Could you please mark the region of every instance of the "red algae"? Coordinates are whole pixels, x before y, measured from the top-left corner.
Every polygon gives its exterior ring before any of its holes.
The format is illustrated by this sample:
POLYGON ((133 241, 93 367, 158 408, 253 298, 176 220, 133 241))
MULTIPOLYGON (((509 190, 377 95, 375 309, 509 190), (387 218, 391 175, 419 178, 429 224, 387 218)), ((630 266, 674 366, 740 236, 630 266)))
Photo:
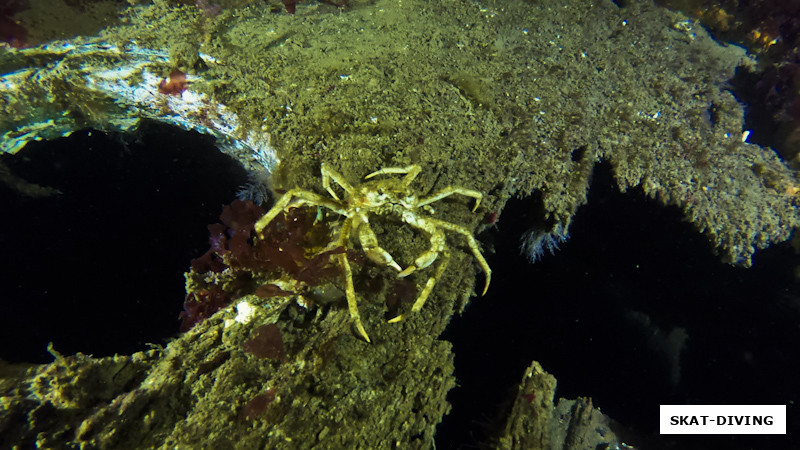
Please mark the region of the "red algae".
POLYGON ((240 411, 239 414, 240 419, 252 420, 263 414, 271 403, 275 400, 276 394, 273 389, 268 389, 267 391, 254 397, 243 406, 240 411))
POLYGON ((185 331, 236 299, 252 294, 265 298, 293 295, 310 286, 315 286, 338 276, 342 271, 332 256, 344 253, 356 263, 363 262, 350 254, 343 246, 325 249, 330 243, 330 229, 325 225, 315 224, 315 211, 308 208, 292 208, 279 214, 262 232, 261 236, 256 236, 254 225, 264 214, 264 209, 250 201, 237 200, 224 207, 219 219, 221 223, 208 225, 210 250, 191 261, 191 271, 186 275, 194 281, 181 315, 183 322, 180 330, 185 331), (269 280, 279 280, 290 283, 280 286, 296 285, 290 290, 284 290, 269 280), (221 303, 219 293, 226 294, 226 301, 221 303))
POLYGON ((248 353, 260 358, 266 358, 274 360, 282 360, 285 356, 283 339, 279 328, 274 324, 261 325, 256 329, 250 339, 243 344, 243 349, 248 353))
POLYGON ((185 73, 175 68, 169 75, 168 78, 163 79, 159 84, 158 91, 163 94, 178 96, 182 94, 188 87, 188 81, 185 73))

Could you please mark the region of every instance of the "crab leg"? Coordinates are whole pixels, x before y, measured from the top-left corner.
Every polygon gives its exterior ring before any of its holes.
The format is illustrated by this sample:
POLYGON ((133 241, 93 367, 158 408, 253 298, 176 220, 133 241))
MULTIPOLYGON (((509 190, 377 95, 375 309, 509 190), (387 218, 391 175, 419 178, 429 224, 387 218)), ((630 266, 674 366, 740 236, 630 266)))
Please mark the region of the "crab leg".
POLYGON ((476 211, 484 194, 477 191, 469 189, 449 186, 440 191, 420 200, 416 206, 420 207, 424 206, 454 194, 459 194, 470 197, 475 198, 476 201, 472 211, 476 211))
POLYGON ((376 235, 369 226, 367 217, 363 214, 358 213, 354 217, 354 228, 356 228, 358 237, 362 248, 368 258, 379 265, 392 267, 399 272, 403 269, 396 263, 391 254, 379 246, 376 235))
POLYGON ((306 204, 325 207, 341 215, 348 216, 347 212, 343 209, 339 203, 325 198, 312 192, 301 189, 291 189, 284 194, 275 204, 270 210, 255 223, 255 231, 260 235, 265 227, 279 214, 290 207, 297 207, 306 204))
POLYGON ((488 289, 491 279, 491 269, 481 253, 478 243, 470 232, 463 227, 444 221, 430 218, 426 220, 433 222, 436 226, 461 234, 467 239, 467 243, 485 274, 485 286, 481 295, 485 295, 488 289))
POLYGON ((404 187, 408 187, 411 183, 421 171, 421 167, 415 164, 404 167, 398 167, 384 168, 367 175, 364 179, 368 179, 378 175, 391 174, 406 174, 401 183, 404 187))
POLYGON ((446 243, 444 233, 428 220, 412 214, 406 214, 403 218, 404 221, 413 227, 418 229, 423 232, 429 237, 431 245, 429 249, 415 259, 414 263, 401 272, 398 276, 405 277, 417 270, 426 268, 434 262, 439 254, 445 247, 446 243))
MULTIPOLYGON (((425 302, 432 291, 438 279, 443 273, 446 268, 449 261, 449 253, 446 249, 442 251, 440 261, 434 273, 427 281, 424 287, 415 301, 411 309, 411 313, 418 312, 423 307, 425 302)), ((401 314, 389 320, 388 323, 396 323, 402 321, 406 315, 401 314)))
POLYGON ((330 186, 330 181, 331 179, 342 187, 348 195, 353 196, 356 190, 337 172, 333 169, 329 167, 324 163, 322 163, 321 168, 322 182, 323 186, 330 194, 334 199, 339 200, 339 198, 330 186))
MULTIPOLYGON (((358 308, 356 295, 354 287, 352 271, 347 257, 347 253, 345 252, 337 255, 344 272, 345 278, 345 289, 349 313, 355 324, 355 326, 360 335, 369 343, 371 342, 369 337, 362 324, 358 308)), ((339 246, 345 246, 349 238, 352 227, 352 219, 348 217, 344 222, 342 226, 339 242, 339 246)))

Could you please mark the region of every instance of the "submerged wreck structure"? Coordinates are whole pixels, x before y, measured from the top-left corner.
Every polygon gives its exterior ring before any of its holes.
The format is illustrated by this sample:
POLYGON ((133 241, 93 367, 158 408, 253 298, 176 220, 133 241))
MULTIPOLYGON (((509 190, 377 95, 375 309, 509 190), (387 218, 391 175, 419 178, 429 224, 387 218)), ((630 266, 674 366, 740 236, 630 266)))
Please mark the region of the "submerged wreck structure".
MULTIPOLYGON (((496 219, 511 196, 540 195, 541 203, 526 246, 534 254, 566 237, 573 215, 586 201, 594 164, 607 160, 621 191, 641 186, 647 195, 680 208, 726 262, 748 267, 756 250, 787 239, 800 220, 796 206, 800 181, 772 150, 748 143, 742 108, 726 85, 738 66, 753 64, 741 48, 717 44, 696 22, 642 0, 628 2, 563 0, 554 2, 373 1, 350 1, 347 7, 301 1, 292 15, 261 4, 213 11, 161 0, 128 8, 124 22, 99 34, 22 49, 0 48, 0 151, 23 154, 28 141, 59 137, 87 127, 112 133, 134 133, 141 120, 156 120, 216 137, 220 149, 254 173, 264 174, 273 193, 296 188, 328 196, 320 178, 323 163, 352 182, 383 168, 418 166, 421 170, 411 186, 420 197, 454 186, 481 194, 480 205, 456 194, 425 212, 472 233, 496 219)), ((4 447, 81 448, 432 448, 437 424, 448 411, 447 392, 455 386, 451 344, 438 338, 454 314, 467 306, 478 272, 473 249, 457 236, 447 238, 449 260, 421 310, 394 324, 385 319, 406 313, 435 268, 423 266, 398 282, 396 270, 370 262, 364 255, 366 237, 330 246, 341 219, 312 207, 289 209, 262 232, 280 251, 257 248, 253 227, 265 210, 245 201, 232 204, 212 231, 210 252, 194 261, 187 277, 186 332, 165 346, 138 353, 101 358, 58 355, 53 363, 25 369, 3 368, 0 441, 4 447), (334 260, 349 261, 369 344, 355 334, 345 300, 346 282, 334 260)), ((555 380, 534 363, 524 375, 505 426, 494 442, 500 448, 594 448, 600 443, 619 444, 604 417, 585 400, 554 402, 555 380)), ((370 227, 381 246, 405 268, 432 245, 430 237, 376 214, 370 227)))

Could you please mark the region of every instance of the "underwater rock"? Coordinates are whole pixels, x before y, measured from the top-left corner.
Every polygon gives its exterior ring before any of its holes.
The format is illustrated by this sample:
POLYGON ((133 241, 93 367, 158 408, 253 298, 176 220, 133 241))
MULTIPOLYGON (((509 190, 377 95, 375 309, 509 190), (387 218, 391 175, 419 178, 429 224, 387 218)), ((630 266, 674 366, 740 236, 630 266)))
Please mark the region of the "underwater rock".
POLYGON ((525 371, 522 381, 518 387, 505 423, 497 437, 493 448, 506 449, 576 450, 600 448, 632 448, 620 442, 612 427, 612 420, 592 405, 592 399, 580 398, 571 401, 560 397, 554 404, 556 384, 556 378, 545 371, 538 362, 534 361, 525 371))
MULTIPOLYGON (((164 78, 158 75, 170 68, 169 55, 165 51, 142 48, 133 43, 120 47, 99 39, 87 40, 77 39, 73 42, 59 41, 28 49, 6 48, 3 57, 4 66, 17 69, 0 75, 0 105, 4 112, 0 122, 0 152, 15 153, 31 140, 51 139, 68 135, 74 131, 89 127, 108 132, 130 131, 143 119, 152 119, 217 137, 219 148, 245 162, 255 160, 257 169, 271 171, 277 162, 274 149, 269 146, 269 134, 242 129, 236 114, 223 105, 210 101, 207 95, 192 89, 191 83, 198 79, 173 68, 164 78)), ((199 55, 207 64, 214 64, 214 59, 206 55, 199 55)))
POLYGON ((436 424, 447 409, 446 394, 455 384, 451 346, 431 337, 415 342, 419 351, 382 355, 384 345, 369 345, 349 334, 349 316, 346 309, 332 313, 323 322, 284 334, 279 361, 252 357, 251 335, 286 314, 303 315, 291 298, 277 298, 267 302, 251 297, 248 301, 259 306, 249 323, 236 322, 235 307, 226 308, 164 347, 127 356, 96 358, 84 355, 62 356, 53 350, 56 361, 25 370, 0 363, 2 377, 0 403, 5 413, 0 417, 0 447, 19 447, 164 448, 184 447, 243 448, 277 448, 284 446, 347 448, 386 448, 399 441, 430 449, 436 424))

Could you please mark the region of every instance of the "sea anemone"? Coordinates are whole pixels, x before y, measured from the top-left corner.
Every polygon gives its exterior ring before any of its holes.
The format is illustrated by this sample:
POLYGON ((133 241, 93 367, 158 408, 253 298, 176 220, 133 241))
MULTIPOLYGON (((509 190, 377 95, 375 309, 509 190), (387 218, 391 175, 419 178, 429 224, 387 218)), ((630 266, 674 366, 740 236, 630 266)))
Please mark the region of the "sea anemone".
POLYGON ((559 248, 559 244, 565 242, 569 237, 568 228, 558 222, 550 231, 545 231, 538 229, 530 229, 522 235, 520 250, 521 254, 526 255, 530 262, 534 263, 540 260, 547 254, 554 254, 559 248))

